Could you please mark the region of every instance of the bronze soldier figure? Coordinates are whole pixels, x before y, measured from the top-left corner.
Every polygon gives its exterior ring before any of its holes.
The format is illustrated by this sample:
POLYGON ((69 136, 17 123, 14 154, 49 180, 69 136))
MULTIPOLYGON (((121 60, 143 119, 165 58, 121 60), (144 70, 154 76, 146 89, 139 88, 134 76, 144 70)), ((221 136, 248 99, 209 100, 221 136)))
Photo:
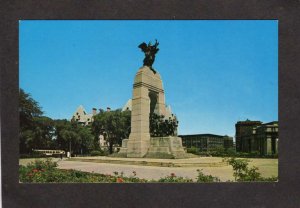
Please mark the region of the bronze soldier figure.
POLYGON ((148 44, 148 45, 144 42, 139 45, 138 47, 145 53, 145 57, 143 61, 143 65, 146 66, 150 67, 151 70, 155 73, 157 72, 153 69, 152 64, 154 63, 155 59, 155 54, 160 50, 156 47, 159 45, 159 41, 158 43, 156 39, 155 41, 155 43, 153 46, 150 41, 148 44))

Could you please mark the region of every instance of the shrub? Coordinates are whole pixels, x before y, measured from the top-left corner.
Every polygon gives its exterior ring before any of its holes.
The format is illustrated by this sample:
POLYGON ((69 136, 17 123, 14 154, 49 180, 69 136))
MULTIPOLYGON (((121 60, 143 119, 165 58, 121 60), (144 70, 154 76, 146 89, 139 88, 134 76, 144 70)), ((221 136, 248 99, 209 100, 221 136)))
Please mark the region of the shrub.
POLYGON ((247 156, 255 158, 260 157, 260 152, 258 151, 253 151, 247 154, 249 155, 247 156))
POLYGON ((258 168, 254 166, 250 168, 249 169, 248 164, 249 160, 245 159, 241 159, 232 158, 228 159, 223 159, 228 162, 228 164, 232 166, 234 171, 234 172, 233 176, 235 177, 235 181, 277 181, 278 179, 278 177, 274 177, 266 178, 262 177, 260 173, 257 171, 259 170, 258 168))
POLYGON ((57 163, 52 161, 49 157, 45 161, 41 160, 35 160, 35 161, 28 164, 27 164, 26 168, 25 166, 20 166, 19 169, 20 181, 23 182, 49 182, 47 178, 49 178, 51 181, 52 175, 50 174, 49 176, 49 173, 51 173, 56 170, 55 167, 57 167, 57 163))
POLYGON ((100 150, 93 150, 95 151, 91 151, 90 155, 91 153, 91 156, 104 156, 105 155, 104 151, 100 150))
POLYGON ((198 175, 196 179, 197 179, 197 182, 220 182, 220 179, 217 177, 215 177, 211 175, 206 175, 202 172, 203 171, 198 169, 198 171, 197 169, 198 175))
POLYGON ((209 152, 207 152, 201 151, 203 152, 198 152, 197 155, 204 156, 206 157, 211 156, 209 152))
POLYGON ((192 146, 191 148, 187 148, 187 153, 198 154, 198 149, 196 147, 192 146))
POLYGON ((226 154, 229 156, 233 156, 237 153, 236 152, 235 148, 231 147, 227 149, 226 150, 226 154))
POLYGON ((117 152, 119 153, 114 153, 109 155, 109 157, 123 158, 127 158, 127 153, 121 153, 117 152))
POLYGON ((89 183, 101 182, 108 183, 112 183, 116 182, 120 183, 143 182, 149 182, 144 179, 137 178, 135 172, 133 172, 133 176, 127 177, 123 177, 123 173, 119 174, 117 173, 114 175, 91 173, 74 170, 63 170, 57 169, 57 163, 50 160, 52 159, 48 159, 45 161, 41 160, 37 160, 34 162, 30 163, 26 166, 19 166, 19 178, 20 182, 29 183, 27 182, 40 183, 54 183, 52 182, 59 183, 63 182, 66 183, 76 183, 80 182, 89 183))
POLYGON ((46 155, 40 152, 31 152, 33 153, 25 154, 20 154, 20 158, 43 158, 48 157, 46 155))
MULTIPOLYGON (((172 183, 189 183, 193 182, 193 180, 188 178, 179 177, 177 176, 173 173, 170 174, 170 175, 159 179, 157 182, 172 183)), ((154 182, 156 181, 151 181, 154 182)))

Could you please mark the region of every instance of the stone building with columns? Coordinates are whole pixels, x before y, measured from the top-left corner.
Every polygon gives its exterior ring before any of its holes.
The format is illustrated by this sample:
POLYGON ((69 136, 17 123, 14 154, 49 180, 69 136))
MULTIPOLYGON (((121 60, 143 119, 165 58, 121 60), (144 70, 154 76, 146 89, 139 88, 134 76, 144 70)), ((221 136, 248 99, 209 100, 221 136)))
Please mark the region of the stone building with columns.
POLYGON ((237 146, 236 148, 237 152, 258 152, 262 155, 271 155, 278 154, 278 121, 275 121, 267 123, 263 123, 259 121, 251 121, 247 120, 245 121, 240 121, 236 123, 236 142, 237 146))

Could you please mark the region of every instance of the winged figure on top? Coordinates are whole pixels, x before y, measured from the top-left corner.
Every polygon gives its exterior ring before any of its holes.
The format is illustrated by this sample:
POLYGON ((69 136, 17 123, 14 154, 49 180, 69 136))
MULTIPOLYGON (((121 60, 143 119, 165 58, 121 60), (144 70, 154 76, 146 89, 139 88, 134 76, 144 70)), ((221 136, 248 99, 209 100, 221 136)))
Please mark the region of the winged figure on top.
POLYGON ((151 70, 155 73, 157 72, 153 69, 152 64, 154 63, 155 59, 155 54, 159 51, 158 47, 159 43, 156 39, 155 41, 155 43, 153 46, 150 41, 147 45, 145 42, 141 43, 138 47, 144 52, 145 56, 144 60, 143 61, 143 65, 146 66, 150 67, 151 70))

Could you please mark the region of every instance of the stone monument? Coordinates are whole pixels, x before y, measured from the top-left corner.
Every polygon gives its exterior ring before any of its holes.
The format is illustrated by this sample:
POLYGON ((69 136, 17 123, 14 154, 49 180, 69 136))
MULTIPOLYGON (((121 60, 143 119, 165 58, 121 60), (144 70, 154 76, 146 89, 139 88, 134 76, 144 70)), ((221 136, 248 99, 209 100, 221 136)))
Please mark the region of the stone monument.
POLYGON ((134 81, 133 88, 131 119, 131 131, 129 139, 123 139, 119 154, 124 154, 128 157, 154 157, 158 158, 163 155, 175 158, 183 158, 187 156, 182 146, 182 141, 180 137, 171 136, 167 137, 150 137, 149 126, 149 117, 150 113, 155 113, 159 115, 165 115, 166 110, 165 99, 163 84, 160 74, 151 67, 155 59, 155 54, 160 50, 156 47, 160 44, 156 41, 154 45, 143 43, 138 46, 145 53, 144 66, 140 68, 136 74, 134 81))

